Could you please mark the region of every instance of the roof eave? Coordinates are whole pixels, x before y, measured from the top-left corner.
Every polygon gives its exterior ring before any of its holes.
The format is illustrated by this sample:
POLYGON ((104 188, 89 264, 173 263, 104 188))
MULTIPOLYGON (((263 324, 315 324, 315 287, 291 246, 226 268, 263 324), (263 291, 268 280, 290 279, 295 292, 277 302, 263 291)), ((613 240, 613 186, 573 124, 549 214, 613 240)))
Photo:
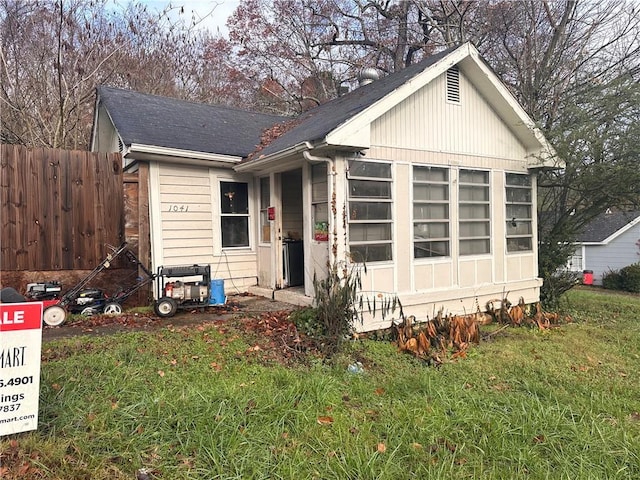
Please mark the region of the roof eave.
POLYGON ((203 166, 231 167, 241 162, 242 157, 218 154, 165 147, 132 143, 127 147, 123 156, 127 159, 147 161, 167 162, 203 166))
POLYGON ((243 162, 234 166, 234 170, 238 172, 249 172, 258 174, 266 172, 274 172, 287 170, 290 163, 300 160, 300 154, 304 151, 314 148, 308 141, 304 141, 280 151, 243 162))

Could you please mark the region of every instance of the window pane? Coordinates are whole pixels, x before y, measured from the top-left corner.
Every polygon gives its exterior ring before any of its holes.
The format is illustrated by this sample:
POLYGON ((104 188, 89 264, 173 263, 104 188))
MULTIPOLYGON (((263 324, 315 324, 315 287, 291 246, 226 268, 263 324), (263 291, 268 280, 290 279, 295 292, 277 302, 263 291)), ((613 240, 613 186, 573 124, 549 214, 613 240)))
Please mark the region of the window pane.
POLYGON ((459 189, 460 201, 466 201, 489 202, 489 188, 482 186, 475 186, 461 185, 459 189))
POLYGON ((489 222, 460 222, 460 237, 464 238, 467 237, 485 237, 490 235, 490 227, 489 222))
POLYGON ((490 250, 489 239, 477 239, 473 240, 460 240, 460 251, 461 255, 468 255, 489 253, 490 250))
POLYGON ((314 205, 314 222, 328 222, 328 203, 320 203, 314 205))
POLYGON ((349 202, 349 220, 384 220, 391 219, 391 203, 365 202, 349 202))
POLYGON ((522 251, 528 251, 532 250, 533 236, 532 217, 533 213, 532 196, 532 177, 529 175, 506 173, 505 177, 506 183, 505 196, 506 194, 506 230, 507 252, 522 251))
POLYGON ((328 200, 328 196, 327 183, 312 183, 312 202, 316 203, 317 202, 325 202, 328 200))
POLYGON ((391 240, 391 224, 387 224, 365 223, 363 224, 350 224, 349 229, 349 239, 351 242, 368 241, 391 240))
POLYGON ((506 223, 506 230, 508 236, 517 235, 532 235, 532 226, 530 221, 523 220, 509 221, 509 219, 506 223))
POLYGON ((449 208, 448 204, 418 204, 414 206, 414 219, 418 220, 439 219, 448 219, 449 215, 448 208, 449 208))
POLYGON ((507 205, 506 212, 508 220, 513 218, 520 219, 531 219, 531 205, 525 205, 515 204, 513 205, 507 205))
POLYGON ((531 186, 531 175, 520 174, 506 173, 506 185, 511 186, 531 186))
POLYGON ((527 203, 531 203, 532 199, 531 198, 531 189, 513 188, 507 188, 506 193, 507 198, 507 202, 527 203))
POLYGON ((248 217, 244 216, 240 217, 223 217, 221 218, 222 234, 222 244, 223 248, 228 247, 244 247, 249 246, 248 227, 248 217))
POLYGON ((221 212, 224 214, 248 214, 248 183, 226 182, 221 182, 220 186, 221 192, 221 212))
POLYGON ((317 164, 312 166, 312 202, 326 202, 328 198, 327 165, 323 163, 324 164, 317 164))
POLYGON ((349 163, 349 177, 363 177, 380 178, 391 179, 391 165, 386 163, 382 163, 350 160, 349 163))
POLYGON ((378 198, 391 199, 391 186, 390 182, 371 181, 361 180, 349 180, 350 196, 353 198, 378 198))
POLYGON ((391 260, 391 244, 375 244, 373 245, 351 245, 350 250, 352 261, 360 263, 365 262, 365 263, 391 260))
POLYGON ((449 256, 449 241, 438 241, 436 242, 414 242, 414 258, 425 258, 445 256, 449 256))
POLYGON ((414 223, 414 237, 416 240, 423 239, 429 239, 436 238, 440 239, 449 237, 449 227, 448 223, 437 223, 414 223))
POLYGON ((414 201, 448 201, 448 185, 433 184, 429 185, 419 184, 414 184, 414 201))
POLYGON ((262 209, 267 208, 270 202, 270 181, 268 177, 264 177, 260 179, 260 205, 262 209))
POLYGON ((489 172, 485 171, 461 170, 459 175, 461 183, 465 183, 488 184, 489 182, 489 172))
POLYGON ((489 219, 489 204, 460 204, 459 207, 459 215, 461 219, 489 219))
POLYGON ((507 238, 507 248, 509 252, 518 251, 528 251, 532 250, 532 239, 529 237, 522 238, 507 238))
POLYGON ((444 168, 434 167, 419 167, 415 166, 413 170, 414 177, 414 181, 444 182, 448 182, 448 169, 444 168))

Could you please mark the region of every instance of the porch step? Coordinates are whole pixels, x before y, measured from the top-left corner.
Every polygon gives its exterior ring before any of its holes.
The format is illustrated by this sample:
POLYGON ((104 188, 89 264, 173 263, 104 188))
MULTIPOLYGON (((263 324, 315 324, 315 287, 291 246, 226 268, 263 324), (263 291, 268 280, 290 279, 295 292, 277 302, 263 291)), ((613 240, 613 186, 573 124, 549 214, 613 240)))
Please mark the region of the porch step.
POLYGON ((313 302, 312 298, 304 295, 303 289, 291 288, 279 290, 273 290, 266 288, 256 286, 248 287, 248 292, 253 295, 263 296, 264 297, 298 306, 311 306, 313 302))

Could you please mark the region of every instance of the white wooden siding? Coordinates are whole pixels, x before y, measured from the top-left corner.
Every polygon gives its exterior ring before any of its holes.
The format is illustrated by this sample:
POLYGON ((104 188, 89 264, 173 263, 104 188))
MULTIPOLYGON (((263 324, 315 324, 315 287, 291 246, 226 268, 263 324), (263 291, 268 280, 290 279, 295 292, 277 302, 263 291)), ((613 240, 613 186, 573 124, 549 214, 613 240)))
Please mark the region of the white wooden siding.
POLYGON ((460 79, 461 103, 457 105, 445 101, 445 75, 439 77, 373 122, 371 126, 371 144, 377 146, 388 146, 416 150, 425 150, 465 154, 495 158, 512 159, 524 159, 526 150, 486 101, 466 78, 461 74, 460 79))
POLYGON ((151 163, 150 172, 151 192, 150 207, 152 230, 153 267, 179 265, 210 264, 212 278, 225 280, 225 292, 246 291, 248 287, 257 284, 257 257, 255 252, 252 235, 254 231, 253 220, 258 211, 252 182, 244 176, 239 176, 228 170, 191 166, 151 163), (236 181, 249 183, 250 228, 250 247, 245 249, 230 249, 223 251, 221 246, 219 195, 219 181, 236 181))
MULTIPOLYGON (((382 291, 398 295, 405 306, 404 312, 423 319, 441 309, 448 313, 467 313, 483 307, 487 300, 501 298, 506 295, 515 302, 522 296, 528 302, 537 301, 541 282, 537 275, 537 257, 535 252, 507 253, 505 234, 505 172, 527 173, 525 148, 468 81, 461 77, 461 106, 445 102, 445 83, 441 77, 371 123, 371 146, 364 159, 393 161, 393 215, 394 258, 392 264, 367 265, 367 273, 363 279, 363 290, 382 291), (412 165, 440 165, 450 168, 450 221, 451 257, 413 260, 412 165), (458 250, 457 178, 461 168, 490 171, 491 254, 460 256, 458 250)), ((365 330, 388 327, 388 320, 384 323, 372 318, 361 327, 365 330)), ((538 243, 534 234, 533 243, 538 243)))

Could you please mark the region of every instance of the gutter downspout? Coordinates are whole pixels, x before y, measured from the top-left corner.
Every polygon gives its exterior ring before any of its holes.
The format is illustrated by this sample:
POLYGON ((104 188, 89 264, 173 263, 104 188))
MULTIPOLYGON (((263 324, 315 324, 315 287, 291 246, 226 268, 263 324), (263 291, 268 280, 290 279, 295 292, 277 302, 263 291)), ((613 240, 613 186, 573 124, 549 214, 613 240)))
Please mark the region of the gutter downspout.
POLYGON ((331 254, 333 258, 330 258, 330 265, 336 262, 338 254, 338 244, 337 221, 336 188, 336 177, 337 173, 335 169, 335 162, 333 158, 329 157, 315 156, 308 152, 314 148, 310 142, 306 141, 305 144, 307 149, 302 152, 304 158, 309 161, 316 162, 325 162, 327 165, 328 187, 329 189, 328 196, 330 200, 331 214, 331 223, 332 239, 331 254))

